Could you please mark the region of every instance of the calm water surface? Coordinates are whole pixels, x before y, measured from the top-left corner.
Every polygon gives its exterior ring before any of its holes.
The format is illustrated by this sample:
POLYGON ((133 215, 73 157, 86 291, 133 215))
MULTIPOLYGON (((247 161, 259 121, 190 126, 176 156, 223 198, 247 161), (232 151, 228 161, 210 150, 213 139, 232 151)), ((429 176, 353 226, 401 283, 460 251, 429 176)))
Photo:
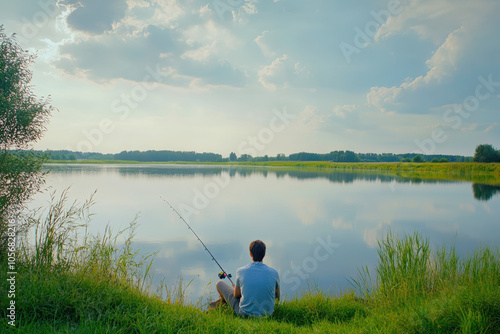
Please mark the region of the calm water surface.
POLYGON ((447 182, 411 180, 386 175, 318 170, 313 172, 278 168, 253 168, 182 165, 49 165, 50 172, 45 179, 50 190, 38 196, 30 205, 35 208, 48 202, 51 190, 61 191, 70 187, 70 198, 84 201, 96 190, 93 222, 90 229, 91 233, 102 233, 108 223, 115 232, 127 227, 138 213, 140 226, 136 230, 135 246, 145 253, 158 252, 152 268, 154 285, 158 286, 162 279, 171 287, 182 277, 185 283, 192 281, 186 291, 189 300, 194 303, 202 298, 215 298, 215 285, 219 269, 194 236, 161 198, 166 198, 183 215, 227 272, 235 274, 236 269, 250 262, 248 246, 251 241, 261 238, 268 246, 265 263, 279 270, 283 294, 292 297, 306 291, 312 286, 334 294, 351 287, 347 279, 356 276, 360 266, 374 267, 377 260, 377 241, 390 229, 397 234, 421 232, 436 246, 455 243, 458 254, 464 255, 482 245, 498 245, 500 240, 500 188, 463 182, 447 182))

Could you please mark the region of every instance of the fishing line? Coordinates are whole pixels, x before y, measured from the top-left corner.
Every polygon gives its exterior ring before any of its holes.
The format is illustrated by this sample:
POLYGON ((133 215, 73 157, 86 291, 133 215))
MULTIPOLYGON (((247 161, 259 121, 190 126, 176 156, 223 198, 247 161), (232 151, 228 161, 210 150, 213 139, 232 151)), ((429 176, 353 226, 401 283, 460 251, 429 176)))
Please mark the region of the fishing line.
POLYGON ((162 197, 160 196, 161 199, 169 205, 169 206, 179 217, 186 225, 191 232, 193 233, 203 246, 206 251, 208 252, 212 259, 218 266, 222 271, 218 274, 219 279, 223 279, 227 277, 232 284, 234 284, 232 280, 231 279, 232 275, 227 273, 222 267, 212 254, 210 251, 196 233, 191 227, 188 223, 179 213, 169 202, 162 197))

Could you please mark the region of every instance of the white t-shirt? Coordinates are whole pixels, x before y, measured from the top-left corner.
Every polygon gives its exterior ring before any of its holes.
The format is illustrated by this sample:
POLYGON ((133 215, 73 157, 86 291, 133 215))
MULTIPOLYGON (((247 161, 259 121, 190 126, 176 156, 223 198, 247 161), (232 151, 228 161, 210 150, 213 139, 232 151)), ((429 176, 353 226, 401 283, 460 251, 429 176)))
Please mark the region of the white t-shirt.
POLYGON ((272 315, 274 309, 276 288, 279 288, 279 276, 277 271, 261 262, 253 262, 243 267, 238 269, 236 273, 236 286, 240 287, 242 296, 239 304, 242 315, 253 316, 257 316, 272 315))

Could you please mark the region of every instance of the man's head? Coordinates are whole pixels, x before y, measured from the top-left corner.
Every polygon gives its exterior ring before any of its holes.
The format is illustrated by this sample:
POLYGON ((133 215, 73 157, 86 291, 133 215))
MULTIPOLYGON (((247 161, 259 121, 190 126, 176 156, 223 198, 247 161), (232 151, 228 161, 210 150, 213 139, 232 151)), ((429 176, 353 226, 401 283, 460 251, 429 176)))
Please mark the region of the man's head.
POLYGON ((262 262, 266 252, 266 247, 265 243, 260 240, 255 240, 250 244, 249 249, 254 262, 262 262))

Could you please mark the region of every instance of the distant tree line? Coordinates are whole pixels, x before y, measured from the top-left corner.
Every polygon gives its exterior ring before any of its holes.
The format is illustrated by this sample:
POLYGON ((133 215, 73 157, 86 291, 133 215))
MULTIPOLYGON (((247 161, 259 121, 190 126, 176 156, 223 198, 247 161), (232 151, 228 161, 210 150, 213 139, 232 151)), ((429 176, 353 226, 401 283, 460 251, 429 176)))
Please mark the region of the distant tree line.
POLYGON ((153 162, 176 161, 199 162, 218 162, 222 161, 222 155, 213 153, 197 153, 193 151, 157 151, 152 150, 143 152, 139 151, 123 151, 115 155, 115 160, 126 160, 146 162, 153 162))
POLYGON ((291 154, 288 158, 288 160, 295 161, 321 161, 344 162, 427 162, 425 161, 434 162, 460 162, 471 161, 472 158, 458 155, 424 155, 413 153, 400 154, 386 153, 376 154, 378 153, 355 153, 351 151, 333 151, 327 154, 301 153, 291 154))
POLYGON ((56 150, 58 151, 49 150, 44 153, 49 153, 50 159, 55 160, 120 160, 146 162, 171 162, 176 161, 199 162, 219 162, 223 161, 222 155, 213 153, 197 153, 193 151, 173 151, 165 150, 157 151, 153 150, 143 151, 125 151, 115 154, 105 154, 93 152, 77 152, 65 150, 56 150))
POLYGON ((230 161, 249 162, 278 161, 321 161, 344 162, 451 162, 467 162, 472 161, 472 157, 461 156, 457 155, 427 155, 412 153, 401 154, 385 153, 357 153, 348 150, 346 151, 339 150, 324 154, 316 153, 303 152, 291 154, 288 156, 282 153, 275 156, 266 156, 254 157, 247 154, 243 154, 239 157, 233 152, 226 158, 219 154, 211 153, 197 153, 193 151, 175 151, 165 150, 157 151, 153 150, 145 151, 125 151, 115 154, 107 154, 92 152, 77 152, 65 150, 50 150, 41 153, 48 154, 50 159, 55 160, 121 160, 145 162, 171 162, 175 161, 198 162, 226 162, 230 161))
POLYGON ((345 162, 357 162, 361 161, 359 155, 351 151, 333 151, 326 154, 308 153, 304 152, 292 154, 289 156, 289 160, 294 161, 322 161, 345 162))
POLYGON ((486 144, 482 144, 477 146, 473 157, 457 155, 429 155, 414 153, 397 154, 391 153, 357 153, 347 150, 339 150, 328 153, 314 153, 306 152, 294 153, 287 156, 282 153, 272 156, 264 155, 266 156, 254 157, 247 154, 243 154, 238 157, 236 153, 231 152, 228 158, 223 158, 221 154, 211 153, 197 153, 193 151, 175 151, 165 150, 157 151, 153 150, 143 151, 125 151, 115 154, 107 154, 92 152, 78 152, 66 150, 51 150, 34 152, 48 155, 51 160, 121 160, 145 162, 171 162, 175 161, 198 162, 221 162, 236 161, 243 162, 282 161, 321 161, 344 162, 413 162, 417 163, 428 162, 434 163, 457 162, 500 162, 500 151, 495 149, 492 145, 486 144))

